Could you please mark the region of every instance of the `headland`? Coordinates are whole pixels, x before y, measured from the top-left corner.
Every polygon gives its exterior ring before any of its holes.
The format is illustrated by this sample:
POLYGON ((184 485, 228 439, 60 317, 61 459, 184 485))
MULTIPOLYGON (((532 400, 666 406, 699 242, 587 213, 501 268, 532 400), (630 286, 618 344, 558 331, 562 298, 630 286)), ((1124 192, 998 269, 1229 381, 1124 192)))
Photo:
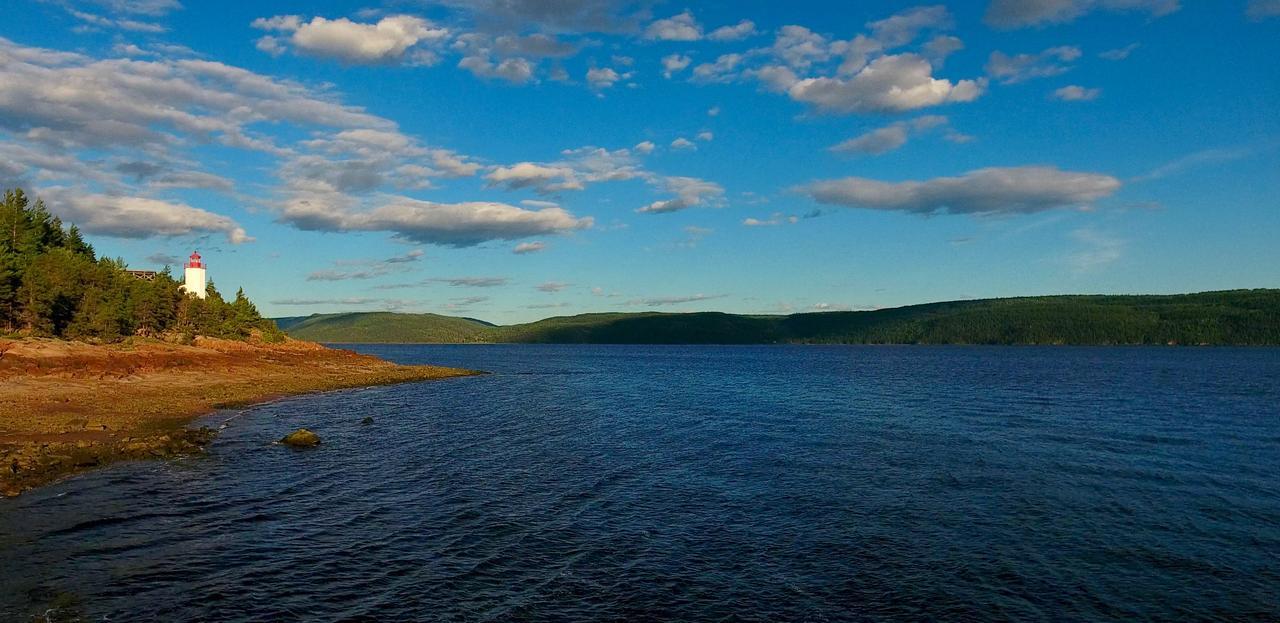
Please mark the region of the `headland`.
POLYGON ((96 345, 65 340, 30 338, 0 341, 0 495, 11 496, 66 476, 117 461, 175 456, 196 451, 213 438, 214 430, 187 428, 193 419, 218 409, 241 407, 281 397, 332 390, 474 375, 478 372, 434 366, 403 366, 373 357, 294 340, 275 343, 197 338, 189 345, 135 338, 119 344, 96 345))

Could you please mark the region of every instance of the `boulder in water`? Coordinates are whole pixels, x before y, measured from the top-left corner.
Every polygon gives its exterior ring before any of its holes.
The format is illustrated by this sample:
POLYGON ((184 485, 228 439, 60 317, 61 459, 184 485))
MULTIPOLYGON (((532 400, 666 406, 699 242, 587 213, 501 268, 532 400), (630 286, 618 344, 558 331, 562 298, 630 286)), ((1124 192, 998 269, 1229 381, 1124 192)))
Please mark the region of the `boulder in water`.
POLYGON ((374 423, 374 419, 370 416, 367 416, 361 420, 361 424, 364 425, 371 425, 374 423))
POLYGON ((321 440, 317 434, 305 428, 301 428, 287 435, 280 440, 280 443, 293 447, 313 447, 319 445, 321 440))

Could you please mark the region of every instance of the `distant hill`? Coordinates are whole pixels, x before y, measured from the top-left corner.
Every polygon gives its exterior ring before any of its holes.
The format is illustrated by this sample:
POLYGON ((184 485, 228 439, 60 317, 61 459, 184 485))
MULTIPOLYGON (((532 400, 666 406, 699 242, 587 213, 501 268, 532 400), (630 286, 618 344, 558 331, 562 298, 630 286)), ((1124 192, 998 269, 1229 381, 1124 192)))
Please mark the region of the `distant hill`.
POLYGON ((1069 295, 943 302, 871 311, 807 313, 782 316, 739 315, 714 312, 688 313, 599 313, 550 318, 526 324, 498 326, 471 319, 428 314, 404 314, 385 312, 314 315, 303 319, 278 319, 279 326, 295 338, 325 342, 374 343, 575 343, 722 344, 815 343, 844 344, 1022 344, 1137 345, 1141 344, 1280 345, 1280 289, 1207 292, 1181 295, 1069 295))
POLYGON ((279 329, 286 331, 296 325, 315 316, 294 316, 292 317, 280 317, 272 319, 276 324, 279 329))
POLYGON ((284 318, 277 321, 278 326, 292 336, 307 340, 319 342, 385 343, 459 343, 491 341, 490 335, 494 326, 477 320, 431 314, 403 314, 388 312, 319 314, 303 318, 284 318))

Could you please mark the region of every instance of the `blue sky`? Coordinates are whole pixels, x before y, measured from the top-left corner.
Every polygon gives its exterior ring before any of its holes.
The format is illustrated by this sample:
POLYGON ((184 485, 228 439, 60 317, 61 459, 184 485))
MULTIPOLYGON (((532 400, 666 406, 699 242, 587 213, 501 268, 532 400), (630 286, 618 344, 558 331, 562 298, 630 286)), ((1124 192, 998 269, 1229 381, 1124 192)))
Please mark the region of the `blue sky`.
POLYGON ((169 0, 52 0, 11 5, 0 28, 0 186, 22 185, 87 232, 98 250, 140 268, 158 267, 199 248, 221 290, 242 286, 267 314, 389 310, 469 315, 500 323, 591 311, 698 310, 762 313, 874 308, 960 298, 1062 293, 1153 293, 1280 285, 1280 2, 1273 0, 1001 0, 940 4, 888 2, 636 2, 628 0, 390 0, 386 2, 215 3, 169 0))

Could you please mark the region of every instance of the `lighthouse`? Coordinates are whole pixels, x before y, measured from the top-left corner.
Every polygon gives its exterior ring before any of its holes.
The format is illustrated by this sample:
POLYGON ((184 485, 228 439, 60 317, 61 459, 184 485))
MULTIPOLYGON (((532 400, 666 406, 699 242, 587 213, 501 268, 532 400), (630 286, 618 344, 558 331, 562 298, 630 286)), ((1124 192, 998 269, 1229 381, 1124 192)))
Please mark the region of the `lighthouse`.
POLYGON ((207 297, 206 284, 206 268, 198 252, 193 252, 185 266, 185 283, 182 287, 183 291, 189 294, 193 294, 199 298, 203 299, 207 297))

